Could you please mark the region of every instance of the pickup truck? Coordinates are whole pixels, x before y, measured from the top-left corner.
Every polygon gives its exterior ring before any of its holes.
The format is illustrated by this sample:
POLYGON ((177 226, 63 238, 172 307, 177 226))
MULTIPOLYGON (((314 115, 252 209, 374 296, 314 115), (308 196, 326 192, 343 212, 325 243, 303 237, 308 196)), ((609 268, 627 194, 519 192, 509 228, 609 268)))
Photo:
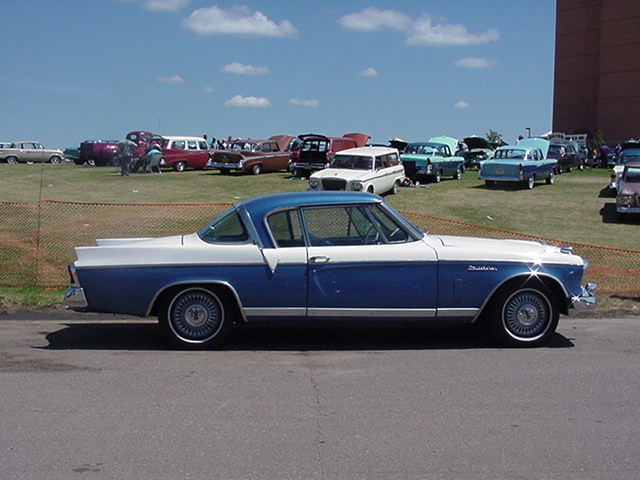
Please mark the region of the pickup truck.
POLYGON ((22 163, 47 162, 54 164, 60 164, 64 159, 64 155, 62 151, 57 149, 46 149, 41 143, 33 141, 22 141, 10 143, 7 148, 0 148, 0 160, 10 164, 22 163))
MULTIPOLYGON (((79 156, 75 163, 81 165, 85 163, 98 166, 114 166, 119 164, 119 157, 120 149, 118 146, 119 140, 86 140, 80 144, 80 151, 79 156)), ((125 137, 138 145, 135 158, 141 158, 144 154, 146 149, 153 143, 161 144, 163 139, 162 137, 147 131, 131 131, 125 137)))

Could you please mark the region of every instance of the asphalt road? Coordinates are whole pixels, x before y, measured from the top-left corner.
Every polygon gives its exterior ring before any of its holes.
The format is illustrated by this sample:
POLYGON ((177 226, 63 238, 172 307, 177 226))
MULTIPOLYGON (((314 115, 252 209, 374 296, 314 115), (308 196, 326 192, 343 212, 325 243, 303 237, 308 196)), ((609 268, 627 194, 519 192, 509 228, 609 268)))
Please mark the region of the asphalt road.
POLYGON ((408 326, 367 328, 342 326, 330 328, 254 327, 235 331, 222 351, 187 352, 167 350, 155 323, 123 318, 68 313, 61 316, 5 315, 0 318, 0 478, 5 479, 431 479, 639 479, 640 473, 640 318, 564 318, 550 347, 524 350, 498 348, 470 327, 441 328, 408 326))

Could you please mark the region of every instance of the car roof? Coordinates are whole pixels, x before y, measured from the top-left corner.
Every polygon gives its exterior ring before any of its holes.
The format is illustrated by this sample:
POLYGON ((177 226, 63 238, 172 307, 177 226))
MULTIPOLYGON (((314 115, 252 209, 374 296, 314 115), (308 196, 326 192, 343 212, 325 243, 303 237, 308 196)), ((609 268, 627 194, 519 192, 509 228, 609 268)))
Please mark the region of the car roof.
POLYGON ((205 141, 203 137, 187 136, 179 136, 163 135, 162 138, 168 140, 190 140, 205 141))
POLYGON ((397 149, 389 147, 371 146, 365 146, 363 147, 359 147, 347 149, 336 152, 336 156, 340 155, 344 155, 369 156, 373 156, 384 155, 392 153, 398 153, 397 149))
POLYGON ((379 196, 362 192, 330 191, 305 191, 303 192, 288 192, 263 195, 244 200, 236 203, 236 207, 245 209, 253 217, 261 216, 273 210, 302 206, 315 206, 333 204, 366 203, 378 203, 384 200, 379 196))

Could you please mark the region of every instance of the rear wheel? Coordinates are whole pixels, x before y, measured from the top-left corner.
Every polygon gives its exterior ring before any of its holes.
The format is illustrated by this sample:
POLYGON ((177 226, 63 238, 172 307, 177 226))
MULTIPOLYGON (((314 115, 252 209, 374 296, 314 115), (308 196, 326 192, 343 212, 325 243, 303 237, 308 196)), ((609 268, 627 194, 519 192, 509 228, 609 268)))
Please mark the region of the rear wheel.
POLYGON ((255 175, 259 175, 262 171, 262 167, 261 164, 254 164, 251 168, 251 173, 255 175))
POLYGON ((456 181, 457 180, 461 179, 462 174, 462 170, 461 167, 458 167, 453 177, 456 181))
POLYGON ((391 190, 390 191, 391 194, 397 194, 398 192, 399 186, 399 182, 397 181, 395 181, 391 190))
POLYGON ((535 182, 534 176, 532 175, 530 175, 525 181, 525 186, 526 184, 527 189, 533 189, 535 182))
POLYGON ((18 161, 17 157, 13 156, 10 156, 6 158, 6 162, 10 164, 16 164, 18 161))
POLYGON ((554 182, 554 173, 555 172, 551 171, 547 179, 546 178, 546 183, 549 184, 553 184, 554 182))
POLYGON ((186 168, 186 162, 182 161, 181 161, 174 163, 174 170, 178 172, 183 172, 186 168))
POLYGON ((557 328, 559 313, 556 301, 550 291, 541 285, 526 285, 522 287, 510 288, 498 293, 489 311, 490 318, 488 320, 493 333, 497 340, 508 346, 524 347, 542 345, 551 337, 557 328))
POLYGON ((228 301, 223 297, 206 288, 196 286, 175 291, 167 296, 161 301, 159 309, 159 321, 163 332, 174 345, 184 348, 211 348, 219 346, 229 333, 232 322, 231 313, 232 309, 228 301))

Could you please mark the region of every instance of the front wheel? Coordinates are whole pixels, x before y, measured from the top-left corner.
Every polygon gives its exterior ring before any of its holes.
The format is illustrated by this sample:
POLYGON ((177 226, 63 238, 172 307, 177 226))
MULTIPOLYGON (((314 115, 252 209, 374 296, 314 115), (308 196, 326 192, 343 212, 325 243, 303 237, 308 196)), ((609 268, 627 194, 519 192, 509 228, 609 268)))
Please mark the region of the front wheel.
POLYGON ((553 184, 554 182, 554 173, 552 170, 549 174, 548 178, 546 179, 546 183, 549 184, 553 184))
POLYGON ((13 156, 10 156, 6 158, 6 162, 9 164, 17 164, 18 162, 18 161, 17 157, 13 156))
POLYGON ((49 162, 52 164, 60 164, 61 162, 62 161, 60 157, 56 155, 53 156, 49 158, 49 162))
POLYGON ((186 168, 186 162, 182 161, 181 161, 174 163, 174 170, 178 172, 183 172, 186 168))
POLYGON ((440 183, 442 176, 442 174, 440 170, 438 170, 435 174, 434 178, 434 182, 436 183, 440 183))
POLYGON ((174 345, 184 348, 211 348, 219 346, 229 333, 231 326, 230 307, 224 299, 206 288, 198 287, 190 287, 179 291, 173 295, 167 295, 161 303, 159 311, 159 322, 164 333, 174 345))
POLYGON ((259 164, 254 164, 251 168, 251 173, 254 175, 259 175, 262 171, 262 166, 259 164))
POLYGON ((461 167, 458 167, 453 177, 456 180, 460 180, 462 175, 462 171, 461 167))
POLYGON ((559 312, 551 294, 544 287, 530 286, 519 288, 508 289, 499 294, 493 302, 490 312, 490 325, 497 340, 508 346, 525 347, 542 345, 552 336, 558 326, 559 312))

